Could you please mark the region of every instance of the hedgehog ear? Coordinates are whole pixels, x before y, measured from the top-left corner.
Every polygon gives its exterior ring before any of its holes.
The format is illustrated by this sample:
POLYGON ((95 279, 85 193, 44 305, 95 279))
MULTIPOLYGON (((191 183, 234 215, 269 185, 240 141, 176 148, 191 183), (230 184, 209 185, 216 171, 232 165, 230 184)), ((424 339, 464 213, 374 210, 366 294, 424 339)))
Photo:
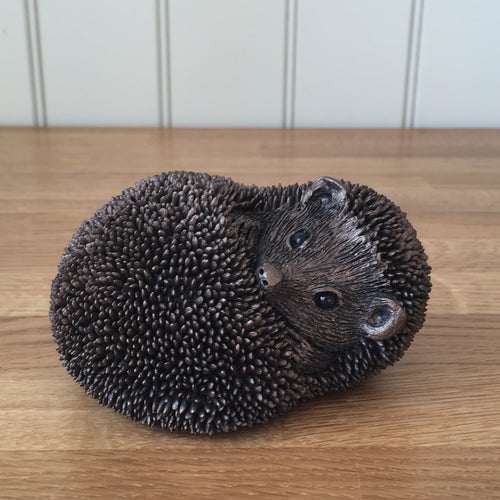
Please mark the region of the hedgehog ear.
POLYGON ((370 338, 376 340, 381 340, 390 338, 400 333, 406 324, 406 314, 402 307, 393 300, 388 298, 379 298, 374 300, 370 307, 368 314, 364 320, 362 325, 366 335, 370 338))
POLYGON ((344 204, 347 194, 343 185, 338 181, 329 177, 320 177, 312 183, 308 190, 304 194, 301 200, 301 204, 305 206, 312 203, 318 203, 329 208, 339 208, 344 204))

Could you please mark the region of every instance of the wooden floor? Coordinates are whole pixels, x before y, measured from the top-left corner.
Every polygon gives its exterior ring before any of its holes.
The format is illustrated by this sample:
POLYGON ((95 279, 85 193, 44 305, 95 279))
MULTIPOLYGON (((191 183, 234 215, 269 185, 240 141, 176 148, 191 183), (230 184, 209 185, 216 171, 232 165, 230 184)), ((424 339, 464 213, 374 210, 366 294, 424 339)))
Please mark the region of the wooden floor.
POLYGON ((500 496, 500 131, 306 131, 250 130, 0 129, 0 497, 161 496, 168 498, 235 498, 249 496, 280 498, 339 496, 345 498, 491 498, 500 496), (227 435, 197 437, 154 430, 98 405, 72 380, 58 360, 47 314, 50 285, 63 249, 78 225, 111 197, 145 176, 176 168, 222 174, 245 183, 265 184, 302 182, 325 174, 369 185, 389 196, 407 212, 428 252, 433 269, 433 283, 428 320, 402 361, 353 391, 312 401, 265 425, 227 435))

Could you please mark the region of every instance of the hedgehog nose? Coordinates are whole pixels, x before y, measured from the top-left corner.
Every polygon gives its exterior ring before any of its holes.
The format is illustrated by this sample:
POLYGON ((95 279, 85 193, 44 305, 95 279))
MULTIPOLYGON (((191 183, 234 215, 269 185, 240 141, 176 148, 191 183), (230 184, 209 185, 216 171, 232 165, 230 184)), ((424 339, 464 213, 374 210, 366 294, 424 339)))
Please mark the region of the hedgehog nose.
POLYGON ((283 275, 281 271, 271 264, 266 263, 258 268, 258 278, 260 283, 263 288, 267 289, 271 289, 283 279, 283 275))

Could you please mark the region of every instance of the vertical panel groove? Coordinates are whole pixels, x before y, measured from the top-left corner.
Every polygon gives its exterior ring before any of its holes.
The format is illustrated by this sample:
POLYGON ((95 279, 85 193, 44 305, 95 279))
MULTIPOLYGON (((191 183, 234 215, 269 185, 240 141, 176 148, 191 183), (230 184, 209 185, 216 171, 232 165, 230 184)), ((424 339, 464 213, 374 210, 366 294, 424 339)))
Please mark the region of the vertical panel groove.
POLYGON ((293 128, 295 121, 295 91, 296 69, 297 48, 298 6, 298 0, 286 0, 285 5, 284 54, 285 62, 284 60, 283 107, 283 113, 282 124, 283 128, 293 128))
POLYGON ((35 126, 47 126, 47 113, 43 64, 40 29, 38 5, 36 0, 24 0, 24 7, 27 43, 28 45, 28 56, 33 109, 34 122, 35 126))
POLYGON ((418 39, 417 43, 415 68, 413 88, 413 100, 411 120, 411 127, 414 128, 416 120, 416 109, 418 101, 418 95, 419 73, 421 61, 420 55, 421 55, 422 34, 423 30, 423 24, 425 4, 425 0, 420 0, 420 9, 418 23, 418 39))
POLYGON ((288 74, 288 53, 289 49, 288 44, 289 20, 290 0, 284 0, 285 4, 284 23, 284 52, 283 75, 283 89, 282 112, 282 128, 286 128, 287 124, 287 100, 288 84, 287 80, 288 74))
POLYGON ((412 4, 409 34, 407 64, 405 82, 404 103, 403 107, 402 128, 415 128, 415 117, 417 101, 419 68, 420 64, 420 53, 423 24, 424 0, 412 0, 412 4))
POLYGON ((160 127, 172 127, 171 106, 170 64, 169 15, 169 0, 156 0, 156 9, 155 14, 156 18, 157 42, 157 63, 158 111, 158 119, 160 127))
POLYGON ((409 33, 408 37, 407 58, 405 76, 405 84, 404 91, 403 104, 402 117, 401 128, 406 128, 407 124, 408 116, 407 118, 409 107, 409 93, 410 75, 412 59, 412 53, 413 39, 415 19, 415 8, 416 0, 411 0, 411 7, 409 23, 409 33))
POLYGON ((41 108, 42 114, 41 124, 45 127, 47 126, 47 109, 46 104, 45 83, 43 65, 43 61, 41 43, 41 34, 39 17, 38 4, 36 0, 33 1, 35 25, 36 44, 37 52, 37 56, 39 71, 40 99, 41 108))
POLYGON ((170 1, 166 0, 165 19, 166 50, 166 77, 167 107, 168 127, 172 127, 173 124, 172 119, 172 96, 171 73, 171 48, 170 25, 170 1))
POLYGON ((35 78, 34 60, 33 51, 33 46, 31 32, 28 0, 23 0, 23 6, 25 21, 26 38, 27 42, 28 62, 29 69, 30 87, 32 108, 33 126, 39 126, 38 105, 35 78))
POLYGON ((155 0, 156 41, 157 61, 157 82, 158 104, 158 126, 163 128, 165 125, 165 116, 163 92, 163 65, 162 60, 163 58, 161 24, 161 11, 160 0, 155 0))
POLYGON ((294 0, 294 11, 293 34, 293 45, 292 68, 291 97, 291 101, 290 124, 291 128, 295 128, 295 110, 296 88, 297 59, 297 50, 298 28, 298 0, 294 0))

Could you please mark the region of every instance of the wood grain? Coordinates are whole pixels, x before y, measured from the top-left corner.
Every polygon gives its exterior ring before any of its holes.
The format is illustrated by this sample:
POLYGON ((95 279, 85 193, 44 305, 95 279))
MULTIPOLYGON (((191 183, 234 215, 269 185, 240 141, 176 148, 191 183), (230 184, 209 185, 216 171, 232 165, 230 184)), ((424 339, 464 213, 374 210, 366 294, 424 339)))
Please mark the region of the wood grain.
POLYGON ((236 498, 250 496, 279 498, 339 496, 343 498, 491 498, 500 496, 500 286, 500 130, 424 130, 420 131, 364 130, 295 130, 17 129, 0 129, 0 497, 9 498, 56 497, 104 497, 236 498), (388 195, 408 213, 428 252, 433 269, 433 285, 427 322, 403 360, 349 393, 324 396, 266 424, 231 434, 206 437, 167 433, 135 423, 98 404, 73 382, 58 361, 47 315, 50 285, 63 249, 78 225, 111 197, 143 177, 171 169, 186 169, 226 175, 244 183, 267 184, 303 182, 325 174, 367 184, 388 195))

